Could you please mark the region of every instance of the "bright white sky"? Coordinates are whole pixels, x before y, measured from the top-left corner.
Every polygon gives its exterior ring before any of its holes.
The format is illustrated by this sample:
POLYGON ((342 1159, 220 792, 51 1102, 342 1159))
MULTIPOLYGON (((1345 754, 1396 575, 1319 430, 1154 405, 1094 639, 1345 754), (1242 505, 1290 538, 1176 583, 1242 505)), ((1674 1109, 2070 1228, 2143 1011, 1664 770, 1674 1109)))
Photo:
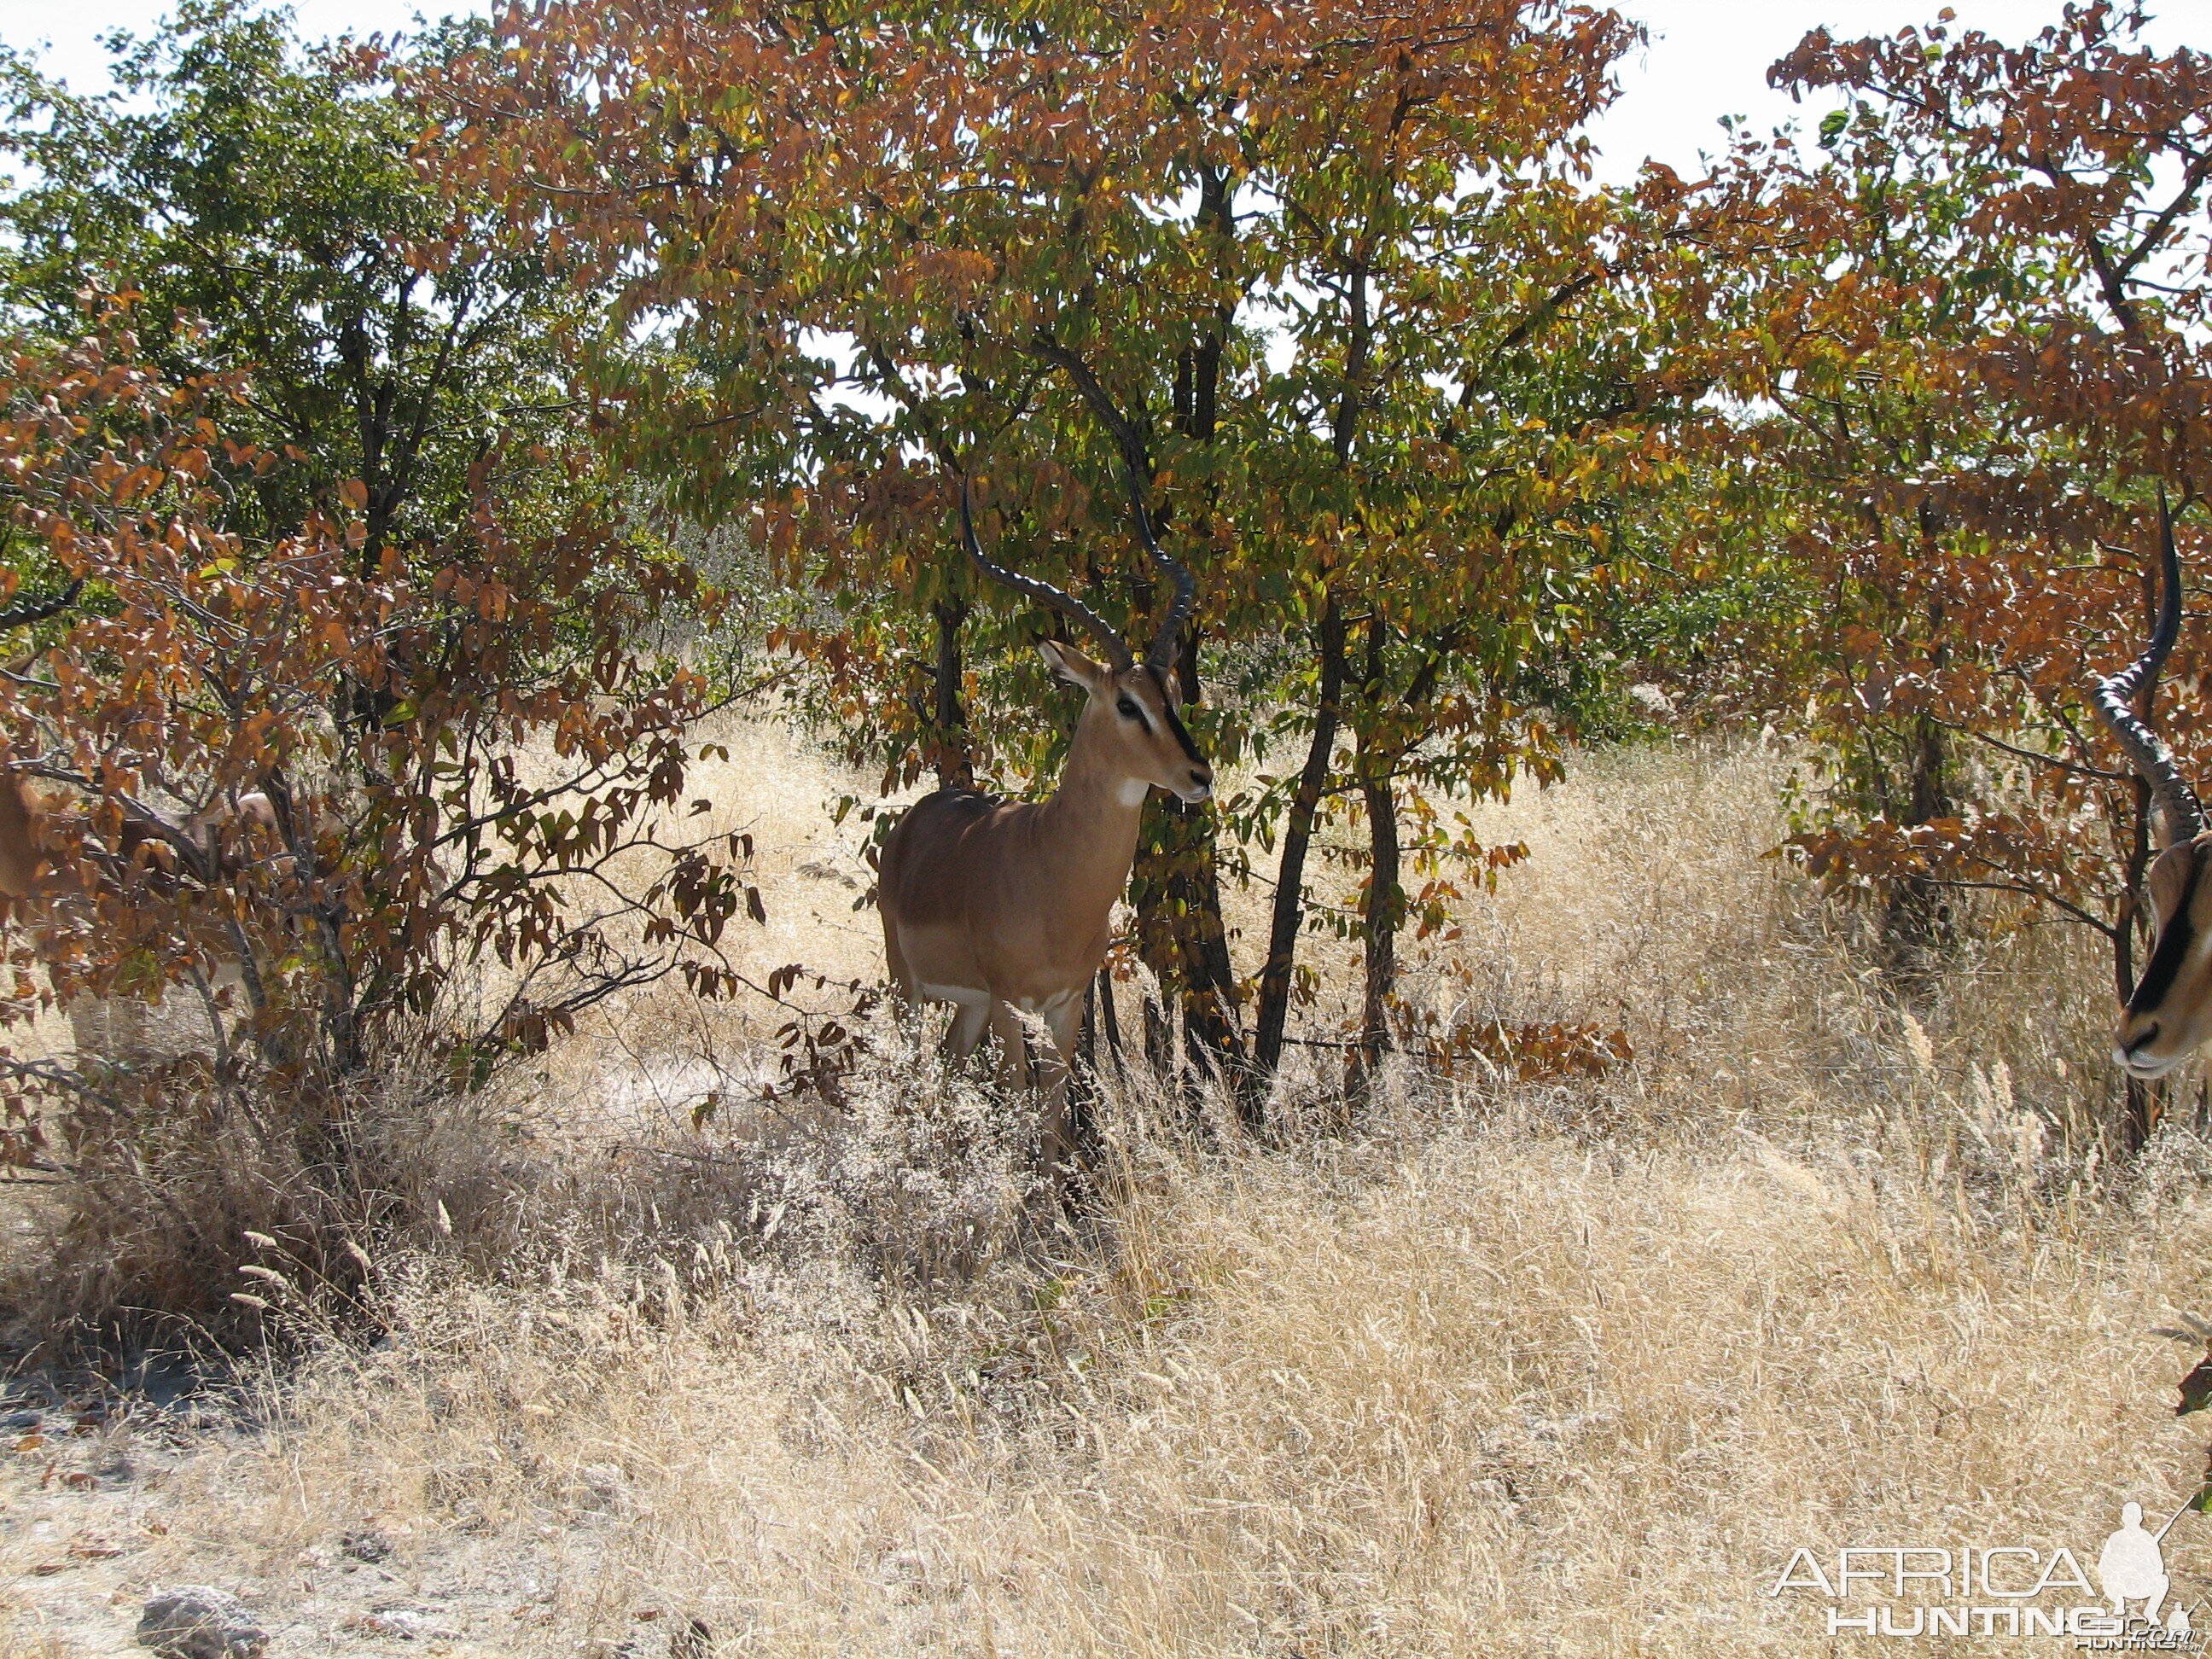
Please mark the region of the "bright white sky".
MULTIPOLYGON (((1648 155, 1690 173, 1702 151, 1720 149, 1717 121, 1725 113, 1747 117, 1759 131, 1805 114, 1765 85, 1765 69, 1814 26, 1826 25, 1839 35, 1864 35, 1929 21, 1941 0, 1620 0, 1624 10, 1648 24, 1653 39, 1624 69, 1624 96, 1595 129, 1602 179, 1625 182, 1648 155)), ((168 0, 0 0, 0 40, 20 48, 38 47, 48 69, 81 88, 100 82, 106 61, 99 38, 118 26, 144 31, 169 9, 168 0)), ((447 0, 298 0, 295 9, 309 35, 402 29, 418 12, 462 9, 447 0)), ((2057 17, 2058 0, 1952 0, 1961 22, 2016 41, 2057 17)), ((2185 43, 2212 51, 2212 0, 2153 0, 2153 43, 2162 49, 2185 43)))

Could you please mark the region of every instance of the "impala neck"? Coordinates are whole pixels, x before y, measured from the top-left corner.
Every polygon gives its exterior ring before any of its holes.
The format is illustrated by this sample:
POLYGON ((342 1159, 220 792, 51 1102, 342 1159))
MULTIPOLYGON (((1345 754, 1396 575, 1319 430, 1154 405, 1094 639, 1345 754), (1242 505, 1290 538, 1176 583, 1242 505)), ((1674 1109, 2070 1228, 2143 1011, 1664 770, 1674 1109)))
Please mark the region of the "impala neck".
POLYGON ((1059 788, 1043 807, 1043 837, 1054 854, 1067 897, 1073 902, 1094 901, 1103 912, 1121 896, 1132 868, 1147 784, 1108 758, 1097 738, 1100 726, 1088 708, 1076 732, 1059 788))

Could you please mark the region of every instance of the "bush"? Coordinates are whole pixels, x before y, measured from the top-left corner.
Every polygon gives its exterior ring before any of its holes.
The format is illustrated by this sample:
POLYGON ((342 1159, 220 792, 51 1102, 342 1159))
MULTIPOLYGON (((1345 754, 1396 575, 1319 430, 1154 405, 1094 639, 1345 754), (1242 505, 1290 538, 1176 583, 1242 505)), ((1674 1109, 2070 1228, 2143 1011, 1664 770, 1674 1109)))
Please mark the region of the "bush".
POLYGON ((100 1280, 161 1307, 203 1317, 222 1312, 241 1229, 308 1235, 337 1279, 359 1229, 374 1226, 383 1173, 368 1157, 393 1060, 450 1089, 477 1086, 507 1058, 538 1048, 584 1006, 678 968, 710 995, 734 984, 714 945, 744 899, 737 848, 670 838, 685 787, 687 726, 709 703, 705 681, 672 659, 645 658, 629 643, 660 605, 705 604, 688 571, 597 516, 589 452, 541 450, 520 494, 495 489, 496 454, 478 469, 471 517, 441 547, 370 552, 358 483, 342 517, 311 513, 298 532, 263 541, 228 527, 227 506, 292 463, 225 432, 247 383, 215 375, 173 383, 140 360, 127 301, 112 301, 82 341, 16 358, 0 384, 0 459, 10 546, 29 543, 82 594, 28 672, 0 682, 0 766, 32 807, 40 872, 9 950, 16 973, 0 1022, 19 1027, 44 1008, 84 997, 183 1000, 203 1013, 206 1038, 181 1054, 41 1059, 3 1050, 5 1158, 64 1175, 76 1234, 135 1240, 100 1280))

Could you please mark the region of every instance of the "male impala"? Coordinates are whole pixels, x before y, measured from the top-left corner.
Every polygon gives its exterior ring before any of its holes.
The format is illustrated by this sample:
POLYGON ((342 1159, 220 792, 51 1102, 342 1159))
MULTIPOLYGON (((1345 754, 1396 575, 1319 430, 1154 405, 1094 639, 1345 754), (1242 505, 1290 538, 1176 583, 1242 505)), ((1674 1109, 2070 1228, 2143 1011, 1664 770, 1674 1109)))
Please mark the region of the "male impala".
POLYGON ((2135 713, 2131 703, 2155 678, 2178 636, 2182 602, 2179 562, 2169 514, 2161 498, 2161 598, 2152 638, 2146 650, 2127 670, 2098 684, 2093 705, 2154 793, 2162 827, 2160 847, 2145 880, 2156 931, 2152 955, 2118 1018, 2114 1056, 2133 1076, 2153 1079, 2176 1067, 2212 1037, 2212 841, 2203 807, 2166 745, 2135 713))
POLYGON ((1109 915, 1132 871, 1142 805, 1155 786, 1195 803, 1209 796, 1212 772, 1179 719, 1180 697, 1172 672, 1180 631, 1194 602, 1193 577, 1154 540, 1134 472, 1130 479, 1137 531, 1150 557, 1173 581, 1176 596, 1141 661, 1134 659, 1119 634, 1087 606, 1052 584, 1002 568, 982 553, 963 479, 960 517, 966 549, 982 572, 1074 622, 1103 648, 1103 664, 1062 640, 1041 641, 1037 648, 1052 672, 1087 692, 1058 790, 1045 802, 1011 802, 966 789, 939 789, 905 814, 885 842, 880 862, 879 898, 890 975, 904 998, 953 1002, 957 1010, 945 1048, 956 1058, 972 1053, 988 1023, 1000 1036, 1015 1081, 1030 1081, 1018 1010, 1042 1017, 1054 1048, 1042 1139, 1048 1164, 1067 1152, 1066 1091, 1085 993, 1109 946, 1109 915))

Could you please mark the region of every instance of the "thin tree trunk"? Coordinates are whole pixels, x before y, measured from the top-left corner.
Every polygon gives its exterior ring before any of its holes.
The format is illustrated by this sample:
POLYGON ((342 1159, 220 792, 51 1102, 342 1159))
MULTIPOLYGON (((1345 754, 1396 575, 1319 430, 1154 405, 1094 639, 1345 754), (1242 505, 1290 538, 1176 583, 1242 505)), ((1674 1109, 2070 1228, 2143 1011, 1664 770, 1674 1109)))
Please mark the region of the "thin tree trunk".
POLYGON ((1118 1072, 1122 1063, 1123 1051, 1112 976, 1109 968, 1102 967, 1096 976, 1093 988, 1102 1020, 1109 1054, 1118 1072))
MULTIPOLYGON (((1916 986, 1926 979, 1930 952, 1941 947, 1949 926, 1947 890, 1921 877, 1907 875, 1892 885, 1881 922, 1883 951, 1893 974, 1916 986)), ((1954 811, 1946 777, 1948 754, 1944 730, 1931 716, 1917 715, 1911 729, 1906 824, 1916 828, 1954 811)))
POLYGON ((964 600, 941 598, 932 604, 936 627, 933 746, 939 787, 969 789, 974 787, 973 759, 964 710, 959 697, 965 679, 961 634, 969 608, 964 600))
MULTIPOLYGON (((1131 897, 1139 916, 1139 943, 1140 954, 1161 983, 1163 995, 1181 1008, 1188 1058, 1232 1078, 1242 1073, 1245 1062, 1241 1033, 1234 1019, 1235 983, 1223 924, 1211 818, 1202 808, 1170 799, 1159 803, 1148 844, 1140 853, 1131 897)), ((1164 1066, 1169 1057, 1158 1047, 1160 1034, 1148 1023, 1147 1046, 1156 1064, 1164 1066)))
POLYGON ((1319 805, 1328 781, 1340 717, 1346 628, 1333 591, 1326 599, 1316 638, 1320 684, 1311 742, 1287 816, 1272 914, 1268 952, 1259 982, 1252 1067, 1244 1089, 1243 1113, 1249 1121, 1258 1120, 1267 1090, 1279 1066, 1293 978, 1296 950, 1304 919, 1304 873, 1319 805))
POLYGON ((1066 1099, 1068 1142, 1079 1163, 1087 1164, 1095 1142, 1097 1095, 1100 1086, 1096 1027, 1100 975, 1086 986, 1084 1016, 1079 1030, 1076 1055, 1062 1059, 1076 1062, 1069 1066, 1066 1099))
MULTIPOLYGON (((1146 1059, 1152 1071, 1163 1080, 1168 1079, 1173 1071, 1175 1054, 1173 1023, 1166 1001, 1168 988, 1164 983, 1160 997, 1146 996, 1142 1000, 1146 1059)), ((1156 966, 1153 970, 1157 978, 1159 970, 1156 966)))
POLYGON ((1395 940, 1403 907, 1401 884, 1401 851, 1392 768, 1374 768, 1364 773, 1361 781, 1369 823, 1371 861, 1370 880, 1364 914, 1364 969, 1360 1056, 1366 1071, 1371 1075, 1392 1042, 1389 1012, 1396 978, 1395 940))
MULTIPOLYGON (((1195 848, 1188 870, 1186 943, 1188 962, 1184 1007, 1186 1041, 1194 1059, 1211 1065, 1233 1088, 1249 1064, 1237 1012, 1237 981, 1222 913, 1214 813, 1210 807, 1185 808, 1194 819, 1195 848)), ((1218 303, 1212 323, 1191 351, 1189 405, 1180 412, 1187 434, 1199 443, 1212 446, 1218 439, 1220 380, 1227 338, 1234 320, 1233 304, 1218 303)), ((1232 179, 1224 170, 1200 167, 1200 220, 1212 228, 1216 275, 1226 281, 1233 267, 1237 228, 1231 207, 1232 179)), ((1200 624, 1194 620, 1182 633, 1177 670, 1185 703, 1196 704, 1203 693, 1199 672, 1200 624)))
POLYGON ((2142 921, 2141 896, 2142 880, 2150 859, 2150 815, 2152 795, 2148 784, 2139 776, 2130 780, 2133 805, 2130 852, 2124 865, 2125 882, 2112 939, 2116 995, 2124 1005, 2132 993, 2135 981, 2133 961, 2136 930, 2142 921))
POLYGON ((1098 976, 1095 975, 1086 986, 1084 1015, 1079 1030, 1077 1057, 1085 1067, 1095 1071, 1097 1066, 1098 983, 1098 976))
POLYGON ((2119 1132, 2120 1150, 2130 1156, 2140 1152, 2148 1143, 2163 1116, 2166 1086, 2163 1081, 2153 1082, 2130 1076, 2126 1080, 2119 1132))
MULTIPOLYGON (((1180 1000, 1186 1054, 1199 1070, 1212 1069, 1233 1083, 1247 1068, 1243 1041, 1236 1014, 1237 983, 1223 921, 1212 814, 1208 809, 1171 800, 1162 803, 1160 829, 1141 852, 1134 897, 1141 915, 1140 948, 1167 994, 1180 1000)), ((1179 353, 1175 367, 1173 413, 1177 429, 1200 444, 1212 444, 1218 434, 1219 380, 1233 308, 1218 306, 1211 327, 1196 343, 1179 353)), ((1228 270, 1236 233, 1228 175, 1211 168, 1200 168, 1200 221, 1217 235, 1217 270, 1228 270)), ((1203 694, 1197 667, 1200 629, 1195 620, 1183 632, 1176 671, 1184 702, 1194 705, 1203 694)), ((1148 1024, 1148 1048, 1155 1034, 1148 1024)))
POLYGON ((1389 1042, 1389 1003, 1396 982, 1395 936, 1403 904, 1400 884, 1401 855, 1394 779, 1401 753, 1382 742, 1375 729, 1382 718, 1380 702, 1385 690, 1387 623, 1379 611, 1369 618, 1362 695, 1354 720, 1359 729, 1354 763, 1367 813, 1370 848, 1370 878, 1363 915, 1364 968, 1359 1059, 1364 1075, 1371 1077, 1389 1042))
MULTIPOLYGON (((360 998, 355 961, 346 952, 345 906, 335 900, 313 902, 302 911, 303 933, 311 928, 325 963, 325 978, 319 1035, 331 1079, 349 1079, 366 1068, 367 1054, 358 1018, 360 998)), ((303 833, 288 775, 273 768, 262 772, 258 781, 275 815, 278 833, 292 857, 303 890, 312 892, 319 886, 319 868, 310 838, 303 833)))
MULTIPOLYGON (((1171 807, 1188 821, 1188 854, 1170 890, 1184 919, 1184 1019, 1187 1047, 1193 1061, 1210 1066, 1232 1085, 1246 1067, 1243 1035, 1237 1020, 1237 988, 1222 914, 1213 815, 1207 806, 1176 801, 1171 807)), ((1197 655, 1200 630, 1195 622, 1185 630, 1179 672, 1187 703, 1198 698, 1197 655)))
MULTIPOLYGON (((1319 682, 1315 728, 1288 814, 1272 913, 1268 951, 1260 979, 1252 1072, 1247 1079, 1241 1108, 1248 1121, 1259 1120, 1267 1089, 1279 1069, 1304 911, 1304 873, 1320 802, 1327 787, 1334 748, 1342 720, 1342 700, 1347 665, 1346 630, 1340 592, 1333 582, 1327 586, 1316 643, 1319 682)), ((1349 475, 1362 413, 1371 345, 1367 262, 1364 256, 1355 261, 1346 291, 1347 346, 1343 381, 1332 422, 1331 448, 1336 472, 1349 475)))

